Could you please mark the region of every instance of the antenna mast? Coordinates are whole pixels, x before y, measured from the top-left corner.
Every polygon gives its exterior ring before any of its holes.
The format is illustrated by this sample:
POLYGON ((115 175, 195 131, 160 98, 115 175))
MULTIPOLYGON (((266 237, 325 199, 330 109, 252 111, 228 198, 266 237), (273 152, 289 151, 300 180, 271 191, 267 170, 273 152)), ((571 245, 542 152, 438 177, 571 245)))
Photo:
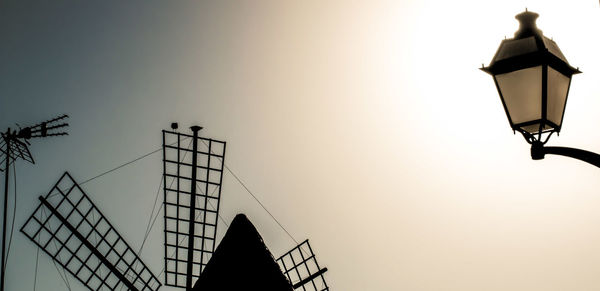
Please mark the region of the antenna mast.
POLYGON ((9 188, 10 165, 20 158, 30 163, 34 164, 33 158, 28 148, 30 144, 28 140, 32 138, 41 138, 51 136, 69 135, 68 133, 58 130, 68 126, 68 123, 57 123, 69 117, 66 115, 62 115, 57 117, 40 123, 35 125, 16 130, 12 131, 10 127, 4 133, 0 133, 2 138, 1 143, 4 143, 4 149, 0 146, 0 171, 4 171, 5 179, 3 213, 2 240, 2 252, 0 265, 1 265, 0 291, 4 291, 6 264, 7 264, 6 251, 6 235, 7 213, 8 192, 9 188), (4 162, 4 169, 2 169, 2 162, 4 162))

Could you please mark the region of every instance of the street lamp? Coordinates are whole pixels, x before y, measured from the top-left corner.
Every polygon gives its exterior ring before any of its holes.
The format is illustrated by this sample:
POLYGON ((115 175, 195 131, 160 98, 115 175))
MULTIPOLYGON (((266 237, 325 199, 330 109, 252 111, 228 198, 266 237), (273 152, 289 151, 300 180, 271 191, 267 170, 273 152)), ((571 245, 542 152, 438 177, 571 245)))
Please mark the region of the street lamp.
POLYGON ((567 156, 582 160, 600 167, 600 155, 579 149, 560 147, 548 147, 544 146, 554 132, 559 133, 561 128, 572 76, 582 72, 570 65, 554 41, 544 36, 537 27, 535 22, 539 15, 527 10, 515 16, 520 25, 513 38, 503 40, 489 65, 480 69, 492 75, 510 125, 513 130, 520 132, 531 146, 531 158, 535 160, 543 159, 546 153, 567 156))

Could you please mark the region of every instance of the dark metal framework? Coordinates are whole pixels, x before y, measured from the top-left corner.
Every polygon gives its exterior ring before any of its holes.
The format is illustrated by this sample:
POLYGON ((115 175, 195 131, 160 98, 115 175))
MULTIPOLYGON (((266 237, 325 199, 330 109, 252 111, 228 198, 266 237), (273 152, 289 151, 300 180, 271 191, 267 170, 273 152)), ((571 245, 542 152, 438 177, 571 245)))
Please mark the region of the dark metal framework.
POLYGON ((30 144, 28 140, 32 138, 39 138, 51 136, 69 135, 67 132, 57 130, 67 127, 68 123, 64 122, 59 124, 56 123, 69 117, 67 115, 62 115, 29 127, 20 128, 18 132, 8 128, 5 133, 1 133, 0 148, 0 172, 4 172, 5 179, 3 213, 2 240, 2 247, 0 263, 0 271, 1 275, 0 282, 0 291, 4 291, 5 280, 6 262, 5 256, 6 252, 6 232, 9 179, 10 165, 20 158, 30 163, 34 164, 33 158, 28 148, 30 144))
POLYGON ((559 155, 578 159, 600 168, 600 154, 569 147, 546 147, 545 145, 554 132, 559 133, 561 129, 573 75, 581 73, 579 69, 571 66, 555 42, 543 35, 542 31, 537 28, 535 21, 539 14, 526 11, 515 16, 521 24, 513 39, 507 39, 503 40, 489 66, 480 68, 485 72, 492 75, 510 125, 514 131, 519 131, 531 146, 531 157, 535 160, 543 160, 546 154, 559 155), (498 75, 509 73, 534 67, 541 67, 541 118, 521 123, 515 124, 508 109, 504 95, 497 79, 498 75), (549 120, 547 114, 549 101, 548 96, 549 74, 549 68, 561 74, 569 79, 567 86, 564 104, 562 105, 559 125, 549 120), (532 133, 526 129, 532 129, 532 133))
POLYGON ((1 158, 0 165, 0 172, 5 171, 5 168, 9 166, 16 160, 20 158, 28 162, 33 164, 35 163, 26 143, 17 139, 13 139, 7 142, 8 138, 4 138, 4 133, 3 137, 0 141, 0 154, 1 158))
POLYGON ((548 154, 559 155, 574 158, 586 162, 600 168, 600 155, 596 153, 588 151, 575 148, 565 147, 553 147, 555 146, 546 147, 544 143, 536 141, 532 143, 531 152, 531 156, 533 160, 538 160, 544 159, 545 155, 548 154))
POLYGON ((45 197, 39 196, 41 203, 20 230, 23 233, 54 260, 86 286, 89 290, 116 290, 124 287, 128 290, 158 290, 161 285, 158 279, 141 260, 136 253, 127 243, 89 198, 68 172, 66 171, 45 197))
POLYGON ((276 260, 283 269, 284 274, 292 284, 294 289, 298 289, 302 288, 303 291, 311 290, 312 291, 328 291, 329 288, 323 275, 327 270, 327 268, 320 268, 318 264, 314 253, 307 239, 276 260))
POLYGON ((33 138, 68 135, 68 133, 62 131, 58 132, 56 130, 61 129, 68 126, 68 123, 64 122, 56 125, 56 122, 66 119, 69 115, 62 115, 57 117, 40 123, 35 125, 23 128, 18 131, 13 131, 9 128, 5 133, 1 133, 2 137, 0 141, 0 171, 5 171, 7 167, 19 158, 31 163, 34 164, 34 160, 28 148, 30 144, 27 140, 33 138))
POLYGON ((582 72, 569 64, 555 42, 543 35, 541 30, 537 28, 535 21, 539 15, 527 10, 514 17, 520 21, 520 26, 514 38, 503 40, 489 66, 480 68, 485 72, 492 75, 510 125, 513 130, 521 133, 528 143, 540 142, 546 143, 552 134, 560 132, 572 76, 582 72), (541 116, 537 119, 515 124, 508 109, 504 96, 496 76, 538 66, 541 67, 541 116), (547 115, 548 107, 548 68, 555 70, 569 79, 567 90, 560 120, 558 124, 549 120, 547 115))
POLYGON ((165 273, 165 285, 185 288, 190 291, 198 278, 214 252, 223 173, 226 142, 197 136, 202 127, 192 126, 193 135, 163 130, 164 215, 165 273))

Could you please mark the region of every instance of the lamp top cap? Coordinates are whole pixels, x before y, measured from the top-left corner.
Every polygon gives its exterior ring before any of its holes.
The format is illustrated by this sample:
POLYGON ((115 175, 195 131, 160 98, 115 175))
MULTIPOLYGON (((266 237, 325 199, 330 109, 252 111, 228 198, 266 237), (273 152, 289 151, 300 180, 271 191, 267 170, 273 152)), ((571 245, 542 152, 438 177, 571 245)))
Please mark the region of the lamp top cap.
POLYGON ((526 10, 521 13, 516 15, 515 17, 519 22, 519 28, 514 35, 515 39, 520 39, 532 36, 541 36, 543 35, 541 30, 537 28, 536 23, 536 19, 540 16, 537 13, 526 10))

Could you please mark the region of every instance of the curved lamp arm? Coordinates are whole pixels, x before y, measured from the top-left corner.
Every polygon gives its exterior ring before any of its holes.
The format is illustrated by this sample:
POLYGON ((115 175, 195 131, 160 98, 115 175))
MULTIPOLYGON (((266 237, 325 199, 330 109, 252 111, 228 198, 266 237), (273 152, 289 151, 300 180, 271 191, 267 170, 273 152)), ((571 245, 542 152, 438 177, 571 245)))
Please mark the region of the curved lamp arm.
POLYGON ((539 160, 544 158, 545 154, 549 154, 560 155, 570 157, 586 162, 600 168, 600 154, 598 154, 584 150, 566 147, 544 147, 543 143, 539 142, 533 142, 531 149, 531 155, 533 160, 539 160))

